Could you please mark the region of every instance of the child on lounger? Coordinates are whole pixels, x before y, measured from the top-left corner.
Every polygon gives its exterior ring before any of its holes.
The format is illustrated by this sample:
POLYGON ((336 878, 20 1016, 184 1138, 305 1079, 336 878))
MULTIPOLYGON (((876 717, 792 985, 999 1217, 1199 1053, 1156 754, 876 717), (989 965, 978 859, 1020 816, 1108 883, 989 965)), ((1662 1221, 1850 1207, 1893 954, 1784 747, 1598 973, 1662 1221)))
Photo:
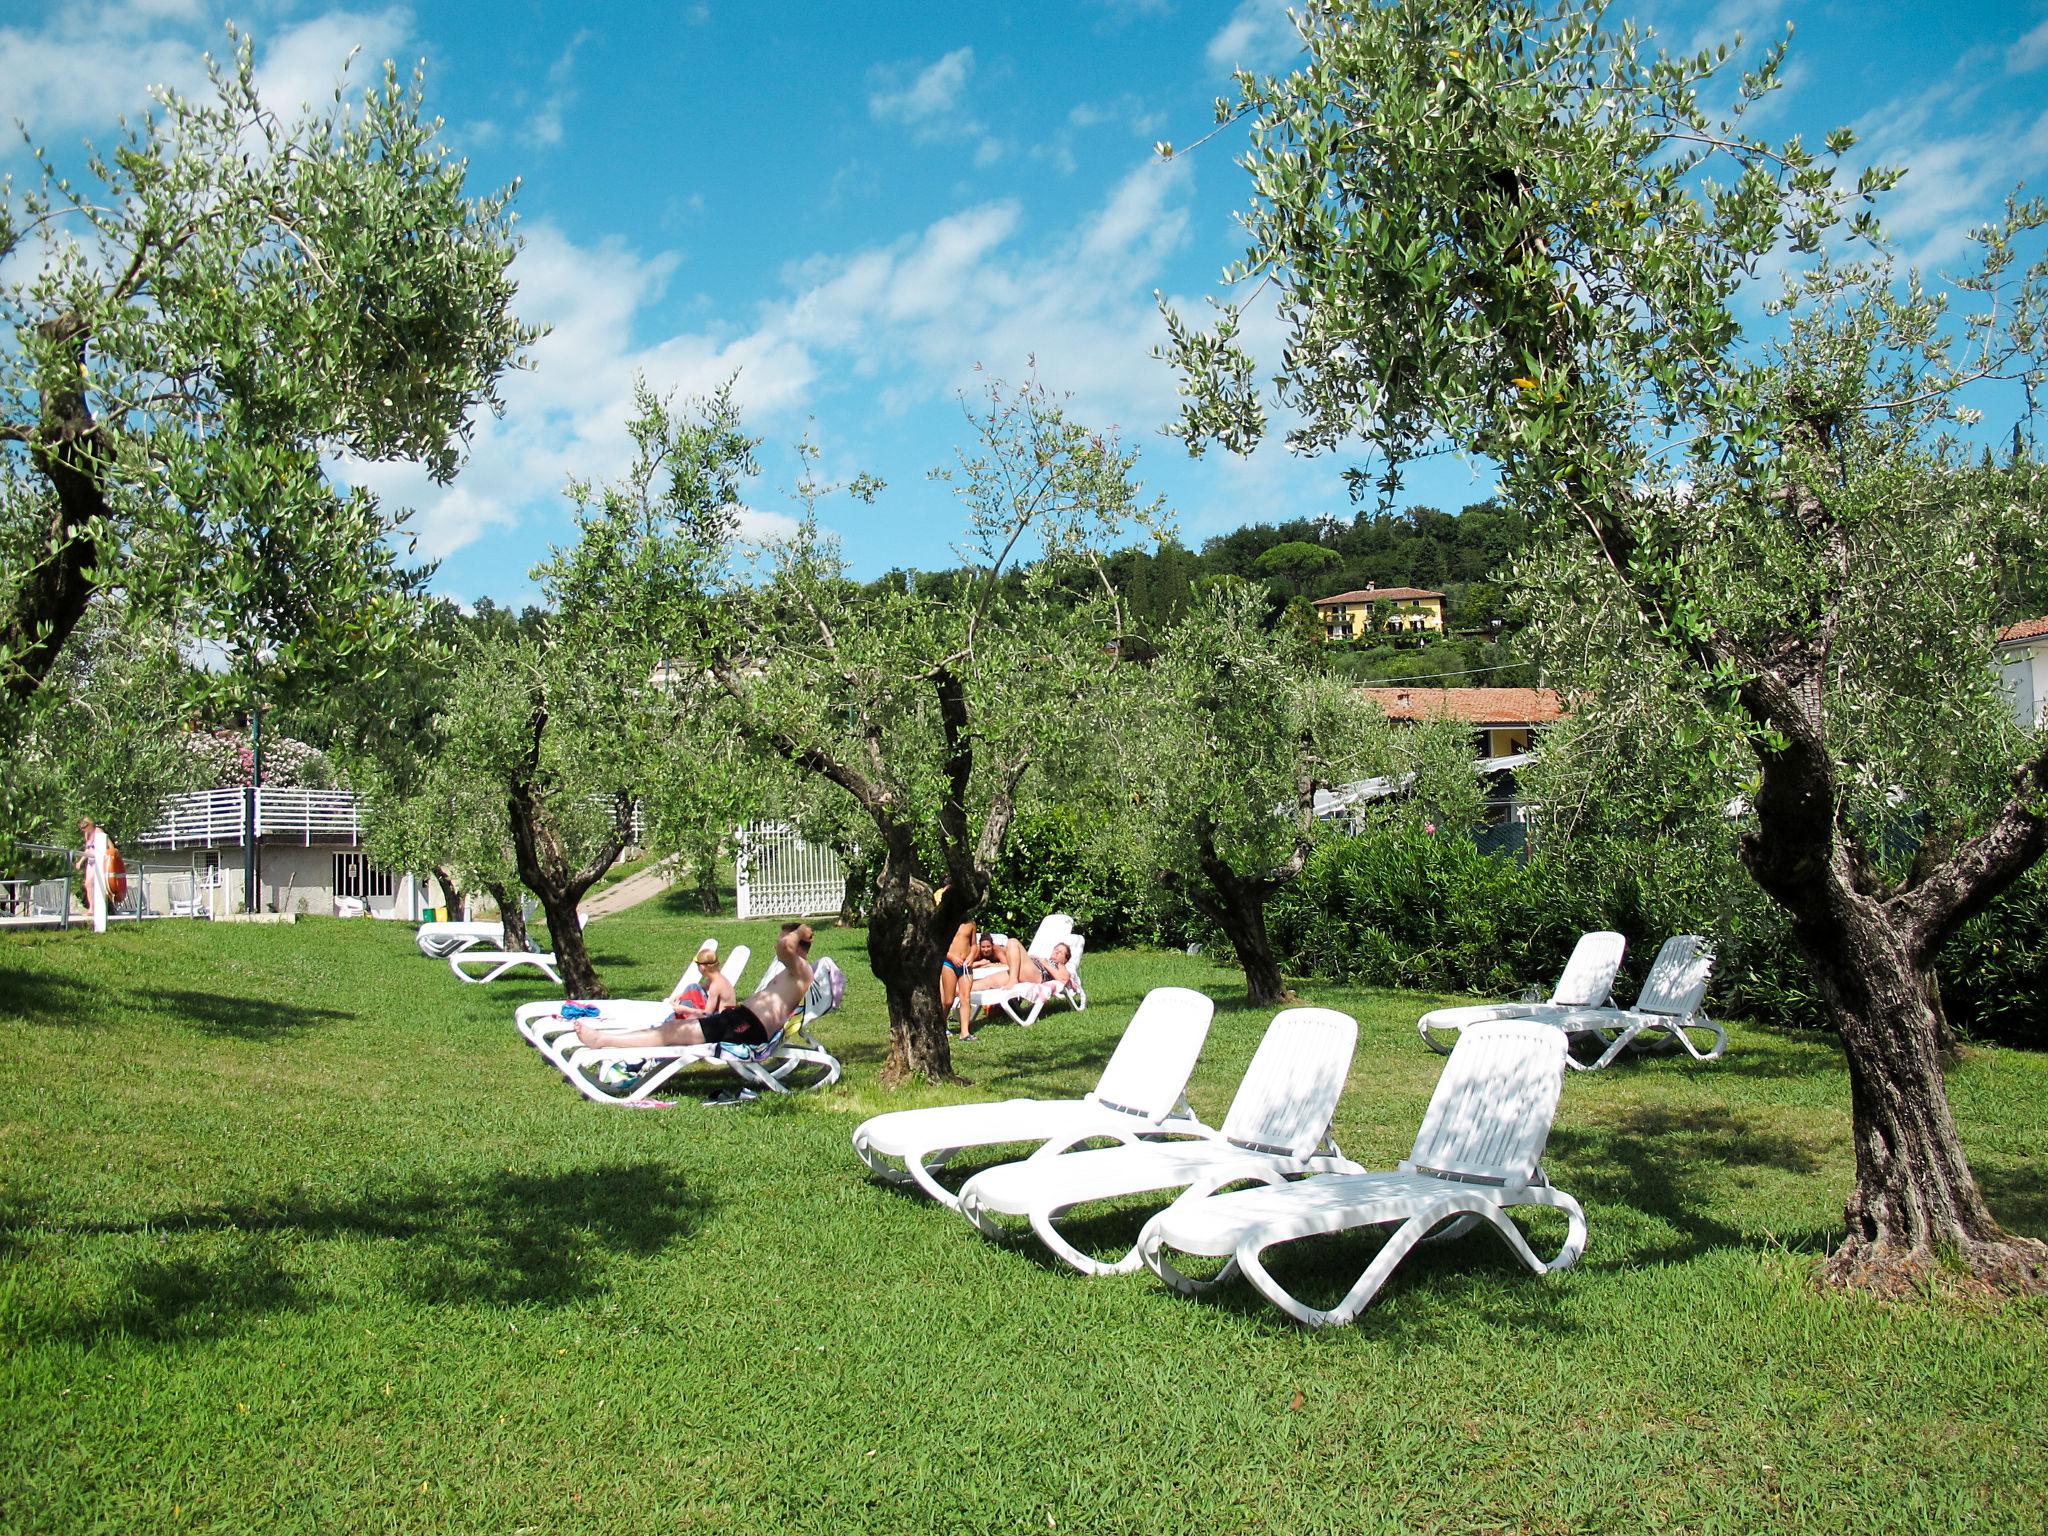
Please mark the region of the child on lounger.
POLYGON ((714 1011, 679 1002, 669 1019, 654 1029, 611 1034, 592 1028, 590 1019, 577 1022, 577 1037, 587 1046, 605 1048, 664 1045, 677 1046, 727 1042, 745 1045, 762 1045, 783 1028, 800 1006, 815 977, 809 954, 815 933, 809 924, 785 923, 775 945, 775 955, 784 968, 744 1002, 714 1011))
POLYGON ((716 940, 707 942, 693 959, 700 976, 687 986, 680 986, 665 999, 672 1008, 686 1004, 702 1013, 716 1012, 734 1006, 737 1000, 733 985, 720 968, 716 940))

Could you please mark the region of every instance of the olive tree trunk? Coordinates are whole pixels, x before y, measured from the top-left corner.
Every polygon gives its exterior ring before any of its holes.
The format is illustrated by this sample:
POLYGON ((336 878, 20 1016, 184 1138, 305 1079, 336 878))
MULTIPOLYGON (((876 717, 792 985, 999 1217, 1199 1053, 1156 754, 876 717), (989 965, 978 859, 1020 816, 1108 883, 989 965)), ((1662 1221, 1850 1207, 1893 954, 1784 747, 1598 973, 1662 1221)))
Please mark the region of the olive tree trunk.
POLYGON ((503 926, 503 947, 508 950, 529 950, 534 947, 526 926, 523 901, 516 895, 514 889, 500 883, 486 882, 485 887, 497 905, 503 926))
POLYGON ((618 858, 631 838, 632 799, 623 792, 615 797, 610 829, 583 865, 574 865, 555 826, 540 779, 540 751, 549 715, 545 703, 537 693, 533 696, 526 750, 508 790, 508 809, 518 871, 523 884, 538 898, 547 918, 555 966, 567 998, 602 999, 608 995, 589 959, 577 906, 582 896, 618 858))
POLYGON ((1791 917, 1793 933, 1842 1043, 1850 1077, 1856 1182, 1845 1204, 1845 1238, 1821 1271, 1825 1284, 1886 1294, 1917 1292, 1931 1282, 1957 1280, 2012 1293, 2048 1292, 2048 1244, 2007 1233, 1993 1220, 1969 1165, 1947 1099, 1942 1060, 1948 1033, 1933 962, 1944 941, 2032 865, 2048 841, 2048 821, 2027 807, 2048 791, 2048 749, 2015 775, 2015 795, 1989 828, 1895 888, 1878 877, 1842 824, 1832 768, 1814 711, 1799 706, 1812 693, 1763 668, 1743 690, 1745 706, 1782 730, 1782 744, 1762 752, 1756 829, 1743 838, 1742 857, 1759 884, 1791 917))
POLYGON ((1181 894, 1196 910, 1218 926, 1231 943, 1245 975, 1247 1002, 1257 1006, 1272 1006, 1287 1000, 1290 994, 1271 945, 1265 914, 1267 900, 1302 871, 1311 844, 1305 832, 1289 858, 1276 867, 1253 874, 1242 874, 1218 853, 1215 822, 1205 816, 1196 824, 1196 845, 1199 879, 1190 879, 1174 868, 1157 871, 1160 884, 1181 894))
POLYGON ((872 906, 868 931, 870 967, 883 988, 889 1015, 889 1052, 881 1075, 884 1085, 892 1086, 915 1077, 934 1082, 953 1078, 949 1015, 939 996, 939 979, 949 938, 965 915, 966 901, 956 902, 950 888, 940 900, 915 872, 892 859, 885 864, 872 906), (942 917, 941 910, 961 910, 958 917, 942 917))

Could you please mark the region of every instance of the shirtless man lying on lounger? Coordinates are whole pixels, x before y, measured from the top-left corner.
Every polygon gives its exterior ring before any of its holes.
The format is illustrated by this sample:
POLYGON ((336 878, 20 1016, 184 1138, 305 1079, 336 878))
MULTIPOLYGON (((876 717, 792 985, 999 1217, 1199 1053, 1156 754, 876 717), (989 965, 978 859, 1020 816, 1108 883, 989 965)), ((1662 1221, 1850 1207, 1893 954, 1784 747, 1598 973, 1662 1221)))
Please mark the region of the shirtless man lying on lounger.
POLYGON ((745 1001, 711 1013, 687 1003, 679 1003, 669 1019, 657 1028, 620 1033, 606 1032, 592 1027, 592 1019, 577 1024, 578 1039, 587 1046, 604 1048, 659 1045, 678 1046, 725 1042, 759 1046, 784 1027, 799 1007, 814 978, 814 969, 808 957, 814 934, 809 924, 786 923, 774 947, 783 969, 745 1001))

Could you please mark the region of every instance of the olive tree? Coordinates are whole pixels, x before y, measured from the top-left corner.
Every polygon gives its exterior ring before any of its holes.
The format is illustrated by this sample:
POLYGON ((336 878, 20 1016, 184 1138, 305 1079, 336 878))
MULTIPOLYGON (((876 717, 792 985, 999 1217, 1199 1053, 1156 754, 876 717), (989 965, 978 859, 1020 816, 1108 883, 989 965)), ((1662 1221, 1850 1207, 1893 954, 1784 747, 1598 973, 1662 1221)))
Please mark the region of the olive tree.
POLYGON ((18 709, 47 680, 95 593, 118 592, 145 606, 184 609, 196 635, 261 648, 282 671, 313 657, 370 653, 389 640, 406 581, 392 537, 401 523, 363 492, 338 489, 323 468, 328 457, 416 460, 447 481, 478 410, 499 408, 495 382, 536 333, 513 318, 511 190, 468 197, 464 165, 437 141, 439 122, 423 114, 422 85, 390 71, 359 98, 284 118, 258 97, 253 46, 240 38, 231 63, 210 65, 210 96, 158 93, 154 110, 69 176, 39 147, 35 181, 0 198, 0 700, 18 709))
MULTIPOLYGON (((809 516, 799 536, 773 549, 755 578, 736 580, 702 613, 696 654, 733 703, 732 725, 753 743, 848 797, 872 831, 880 862, 869 918, 869 960, 887 998, 891 1036, 884 1080, 951 1075, 949 1038, 937 988, 942 956, 956 926, 980 909, 1014 813, 1019 781, 1043 754, 1042 742, 1079 728, 1076 700, 1114 663, 1113 638, 1121 632, 1114 592, 1103 578, 1098 552, 1153 517, 1132 477, 1134 458, 1113 439, 1073 421, 1049 392, 1035 382, 1014 390, 993 387, 971 418, 976 440, 935 480, 955 492, 968 517, 960 571, 949 581, 859 586, 848 579, 838 546, 809 516)), ((871 498, 881 488, 863 479, 850 488, 871 498)))
MULTIPOLYGON (((1986 465, 1967 437, 1973 387, 1998 378, 2040 383, 2044 269, 2022 270, 2014 245, 2048 221, 2040 204, 2020 204, 1979 234, 1981 265, 1944 296, 1886 264, 1874 206, 1896 174, 1843 169, 1853 137, 1839 130, 1818 151, 1749 133, 1743 109, 1777 86, 1782 47, 1739 82, 1726 120, 1705 110, 1726 51, 1669 59, 1594 5, 1509 0, 1395 0, 1383 5, 1312 3, 1298 19, 1306 56, 1285 79, 1242 75, 1221 113, 1250 124, 1250 252, 1235 275, 1271 284, 1288 334, 1274 398, 1293 414, 1289 442, 1307 452, 1363 440, 1393 473, 1407 456, 1451 444, 1499 464, 1505 500, 1543 521, 1549 544, 1537 574, 1560 607, 1617 614, 1623 645, 1663 652, 1755 776, 1740 858, 1759 887, 1784 910, 1848 1060, 1857 1167, 1844 1240, 1823 1271, 1837 1285, 1895 1289, 1954 1274, 2013 1291, 2048 1288, 2048 1247, 2004 1232, 1988 1212, 1956 1134, 1943 1079, 1935 953, 2048 846, 2048 744, 1999 734, 1989 713, 1991 551, 2041 559, 2043 473, 2030 457, 1986 465), (1792 273, 1776 294, 1755 291, 1766 267, 1792 273), (1998 747, 2008 749, 1995 781, 1980 772, 1998 747)), ((1191 391, 1180 427, 1191 444, 1249 445, 1266 431, 1263 389, 1230 307, 1206 330, 1172 316, 1169 349, 1191 391)))
POLYGON ((1236 578, 1222 578, 1202 593, 1189 613, 1165 636, 1156 662, 1126 670, 1098 732, 1102 768, 1119 781, 1111 792, 1119 808, 1130 808, 1120 827, 1144 873, 1183 898, 1226 935, 1244 971, 1248 1002, 1263 1005, 1283 1000, 1287 990, 1267 932, 1267 901, 1299 875, 1314 844, 1317 793, 1385 769, 1388 748, 1385 720, 1352 689, 1315 669, 1313 643, 1265 627, 1265 592, 1236 578))

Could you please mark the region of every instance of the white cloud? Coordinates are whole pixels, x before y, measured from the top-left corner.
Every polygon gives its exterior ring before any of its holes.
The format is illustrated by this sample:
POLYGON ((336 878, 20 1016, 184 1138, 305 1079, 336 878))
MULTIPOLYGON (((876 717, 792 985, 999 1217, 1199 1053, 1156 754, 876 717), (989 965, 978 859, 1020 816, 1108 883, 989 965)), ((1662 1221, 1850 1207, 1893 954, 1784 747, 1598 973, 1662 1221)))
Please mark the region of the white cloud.
MULTIPOLYGON (((0 27, 0 80, 6 81, 8 115, 20 117, 38 141, 58 147, 79 134, 103 143, 112 140, 120 116, 135 117, 149 107, 151 88, 164 87, 192 97, 206 92, 205 55, 228 58, 232 46, 224 29, 214 27, 199 0, 112 0, 56 10, 38 27, 0 27)), ((258 89, 266 102, 288 117, 304 104, 327 105, 353 50, 362 52, 347 76, 356 91, 380 78, 383 60, 403 54, 414 23, 408 7, 396 5, 371 11, 333 11, 256 36, 258 89)))
POLYGON ((1206 62, 1214 70, 1225 73, 1241 69, 1257 72, 1275 72, 1286 66, 1301 50, 1300 37, 1286 12, 1284 0, 1241 0, 1225 25, 1210 39, 1205 51, 1206 62))
POLYGON ((575 56, 580 48, 594 34, 586 28, 578 31, 547 71, 549 91, 529 115, 519 131, 520 140, 532 147, 550 147, 562 141, 564 113, 577 97, 573 85, 575 56))
POLYGON ((792 541, 800 531, 801 525, 798 519, 786 513, 742 506, 737 509, 736 537, 744 542, 763 546, 792 541))
POLYGON ((915 127, 948 117, 956 111, 974 66, 974 51, 969 45, 947 53, 915 73, 905 84, 901 79, 905 66, 881 72, 881 82, 869 95, 870 114, 878 120, 900 122, 915 127))
MULTIPOLYGON (((489 535, 551 525, 560 515, 559 487, 566 477, 601 479, 617 474, 630 451, 624 425, 636 372, 658 391, 700 395, 732 378, 750 430, 775 435, 816 409, 830 425, 835 394, 886 417, 977 388, 987 372, 1016 380, 1035 364, 1048 385, 1071 394, 1083 419, 1147 435, 1175 409, 1172 373, 1149 355, 1162 330, 1150 297, 1186 232, 1193 168, 1146 157, 1129 172, 1078 230, 1033 238, 1018 204, 1006 201, 965 208, 882 246, 809 258, 784 269, 784 294, 738 325, 678 331, 648 340, 638 335, 678 264, 672 253, 645 255, 615 240, 584 247, 546 223, 526 226, 527 244, 515 263, 520 317, 555 327, 535 349, 536 370, 506 380, 507 417, 481 424, 457 487, 442 491, 409 466, 349 466, 348 474, 395 504, 415 505, 422 553, 440 558, 489 535)), ((786 515, 751 506, 743 523, 750 538, 787 537, 786 515)))
POLYGON ((2014 74, 2030 73, 2048 63, 2048 19, 2038 24, 2014 44, 2007 57, 2007 72, 2014 74))
POLYGON ((403 57, 412 29, 412 13, 402 6, 371 12, 334 11, 257 40, 258 89, 265 102, 288 116, 304 105, 319 109, 331 102, 334 90, 346 80, 345 96, 356 96, 380 83, 386 59, 398 60, 402 74, 410 69, 403 57), (344 76, 343 65, 357 51, 344 76))

